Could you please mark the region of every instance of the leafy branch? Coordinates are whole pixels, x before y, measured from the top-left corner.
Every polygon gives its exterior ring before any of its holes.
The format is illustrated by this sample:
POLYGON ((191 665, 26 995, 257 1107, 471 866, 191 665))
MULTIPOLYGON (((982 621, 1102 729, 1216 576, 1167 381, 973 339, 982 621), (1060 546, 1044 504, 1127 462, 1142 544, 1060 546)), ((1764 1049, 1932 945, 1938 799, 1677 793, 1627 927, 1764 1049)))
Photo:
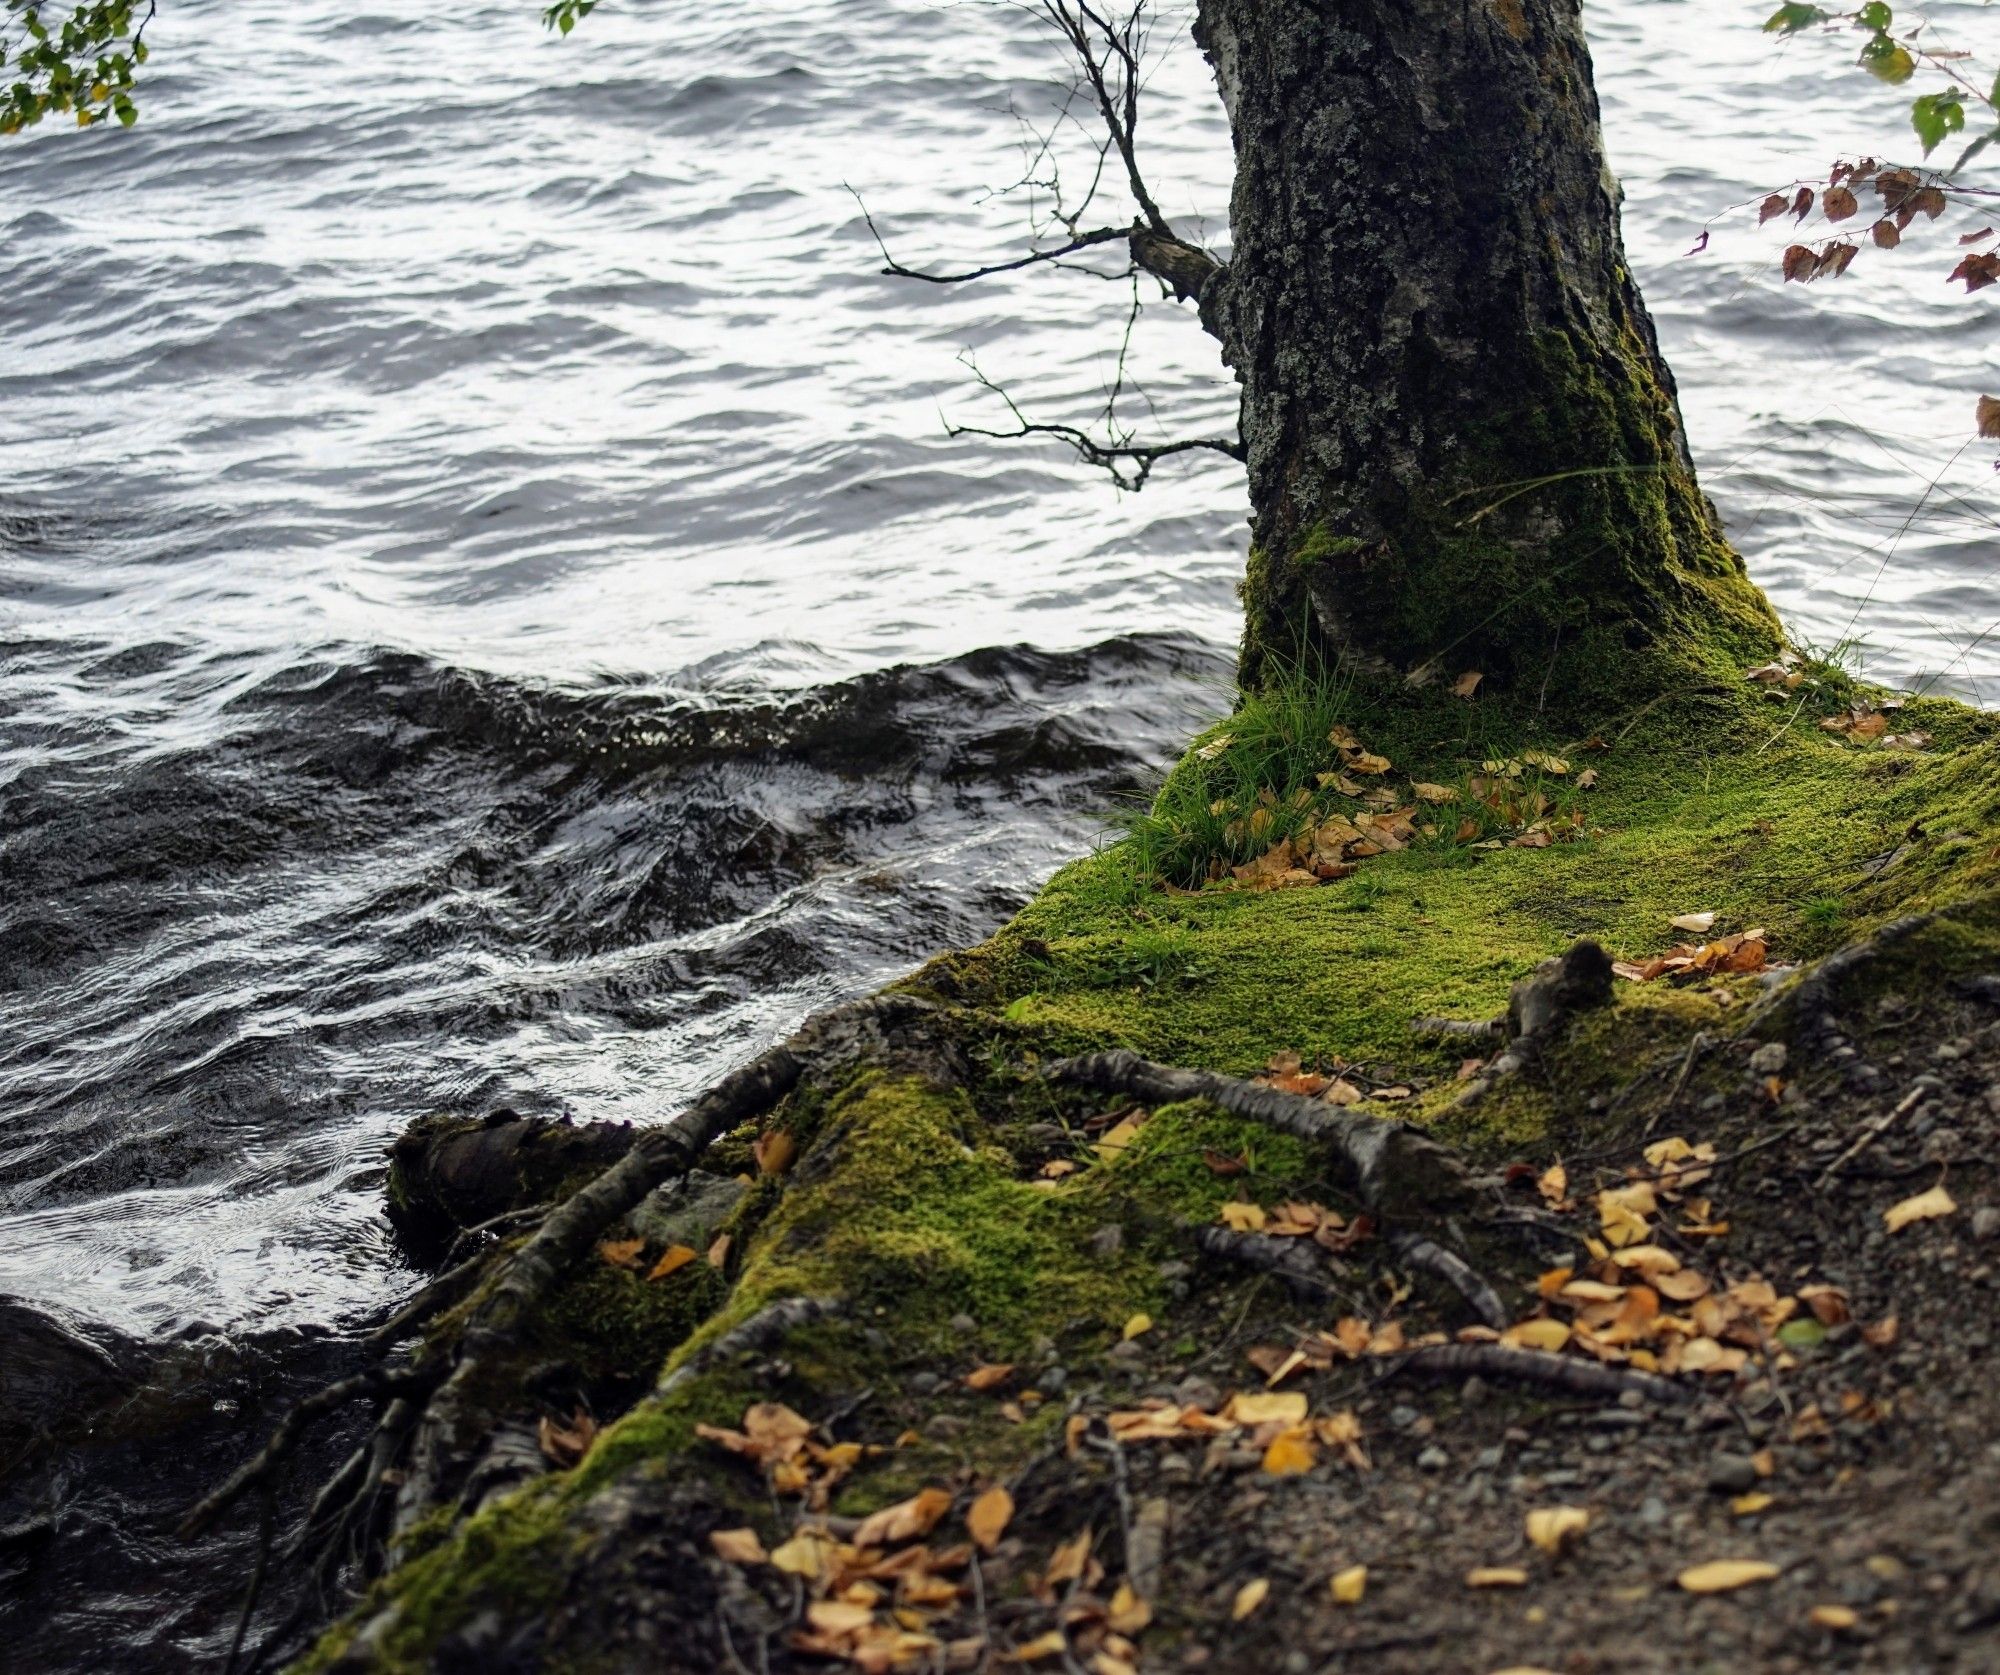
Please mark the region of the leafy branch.
POLYGON ((138 67, 149 55, 142 36, 155 11, 151 1, 134 27, 135 0, 87 0, 64 9, 34 0, 0 0, 0 16, 10 28, 0 30, 0 77, 11 71, 12 83, 0 91, 0 135, 14 135, 52 114, 73 113, 78 127, 89 127, 112 117, 129 127, 139 114, 130 94, 138 67))

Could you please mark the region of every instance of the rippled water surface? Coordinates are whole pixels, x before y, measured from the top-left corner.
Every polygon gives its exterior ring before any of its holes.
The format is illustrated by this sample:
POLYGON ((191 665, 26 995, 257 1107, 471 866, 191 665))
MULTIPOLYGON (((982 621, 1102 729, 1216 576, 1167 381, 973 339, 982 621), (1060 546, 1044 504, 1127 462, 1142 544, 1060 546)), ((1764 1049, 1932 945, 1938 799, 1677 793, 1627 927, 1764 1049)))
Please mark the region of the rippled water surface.
MULTIPOLYGON (((0 1290, 144 1337, 359 1320, 412 1282, 377 1213, 381 1145, 416 1113, 497 1103, 647 1120, 823 1002, 991 928, 1221 701, 1243 543, 1241 473, 1214 455, 1173 461, 1135 498, 1043 447, 946 436, 946 421, 1005 423, 960 362, 968 356, 1040 418, 1086 417, 1106 401, 1130 290, 1051 270, 947 289, 885 278, 855 195, 906 261, 1011 254, 1033 194, 1005 192, 1060 64, 1025 10, 967 0, 753 0, 726 8, 610 0, 566 43, 542 33, 532 5, 163 0, 143 120, 133 131, 40 132, 0 150, 0 1071, 0 1290)), ((1949 239, 1862 261, 1838 285, 1782 288, 1769 269, 1780 237, 1724 220, 1701 256, 1683 256, 1711 215, 1853 150, 1901 143, 1896 100, 1815 41, 1775 51, 1737 0, 1609 0, 1588 8, 1633 258, 1662 327, 1707 482, 1759 577, 1809 639, 1868 638, 1874 671, 1994 698, 2000 673, 1991 447, 1966 443, 1973 398, 1991 385, 1992 307, 1944 285, 1949 239)), ((1168 210, 1226 243, 1227 134, 1197 57, 1163 24, 1145 150, 1168 210)), ((1149 437, 1220 431, 1233 394, 1192 320, 1155 305, 1134 332, 1121 410, 1149 437)), ((1959 4, 1940 23, 1990 37, 1990 13, 1959 4)))

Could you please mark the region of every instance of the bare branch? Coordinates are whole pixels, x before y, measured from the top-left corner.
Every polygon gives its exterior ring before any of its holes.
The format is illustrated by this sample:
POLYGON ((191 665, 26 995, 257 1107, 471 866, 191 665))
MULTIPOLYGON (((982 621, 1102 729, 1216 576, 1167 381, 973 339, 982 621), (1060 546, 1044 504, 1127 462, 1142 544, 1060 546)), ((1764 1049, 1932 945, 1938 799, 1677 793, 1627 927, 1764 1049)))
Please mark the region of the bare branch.
POLYGON ((1136 231, 1133 227, 1108 227, 1075 236, 1059 248, 1033 251, 1022 257, 973 269, 949 273, 933 273, 911 268, 892 257, 860 194, 850 185, 846 188, 854 196, 885 263, 884 274, 939 284, 959 283, 1058 260, 1083 249, 1130 240, 1136 231))

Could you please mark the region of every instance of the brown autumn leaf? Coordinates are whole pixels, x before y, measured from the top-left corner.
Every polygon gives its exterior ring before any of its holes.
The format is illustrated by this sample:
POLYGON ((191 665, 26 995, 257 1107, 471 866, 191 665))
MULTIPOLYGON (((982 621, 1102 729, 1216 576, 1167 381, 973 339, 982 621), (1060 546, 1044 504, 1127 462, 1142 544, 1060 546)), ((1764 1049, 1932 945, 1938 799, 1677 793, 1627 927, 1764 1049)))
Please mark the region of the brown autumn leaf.
POLYGON ((768 1555, 754 1528, 742 1528, 711 1531, 708 1538, 713 1552, 726 1562, 742 1565, 767 1563, 768 1555))
POLYGON ((1802 221, 1811 210, 1815 201, 1815 194, 1813 188, 1801 185, 1797 190, 1790 207, 1796 219, 1802 221))
POLYGON ((1901 240, 1901 232, 1893 220, 1883 219, 1874 223, 1871 229, 1871 236, 1874 243, 1878 248, 1891 249, 1898 247, 1901 240))
POLYGON ((1856 195, 1845 186, 1833 186, 1822 195, 1821 208, 1827 220, 1834 222, 1846 219, 1858 212, 1859 204, 1856 195))
POLYGON ((2000 438, 2000 400, 1990 395, 1981 395, 1976 405, 1976 418, 1979 436, 1990 439, 2000 438))
POLYGON ((732 1236, 726 1232, 718 1235, 706 1252, 706 1260, 711 1267, 719 1270, 723 1268, 727 1261, 732 1242, 732 1236))
POLYGON ((1464 671, 1453 681, 1451 688, 1452 695, 1461 698, 1470 698, 1474 696, 1483 678, 1483 671, 1464 671))
POLYGON ((1213 1149, 1204 1149, 1202 1153, 1203 1163, 1213 1175, 1220 1177, 1230 1177, 1243 1174, 1249 1167, 1247 1153, 1232 1157, 1213 1149))
POLYGON ((1781 259, 1781 270, 1785 282, 1802 282, 1810 280, 1817 271, 1818 255, 1811 247, 1801 244, 1795 244, 1786 248, 1781 259))
POLYGON ((966 1387, 976 1392, 985 1392, 999 1387, 1007 1382, 1015 1373, 1015 1365, 1010 1363, 977 1365, 965 1376, 963 1381, 966 1387))
POLYGON ((994 1551, 1014 1513, 1016 1503, 1005 1485, 994 1484, 976 1497, 967 1511, 965 1521, 968 1532, 981 1550, 989 1554, 994 1551))
POLYGON ((1904 1199, 1883 1212, 1883 1219, 1887 1231, 1892 1234, 1918 1221, 1947 1217, 1955 1213, 1958 1206, 1944 1186, 1940 1183, 1923 1193, 1904 1199))
POLYGON ((568 1422, 555 1420, 545 1414, 538 1422, 538 1442, 542 1454, 560 1469, 568 1469, 577 1464, 588 1451, 598 1431, 597 1423, 585 1410, 577 1408, 568 1422))
POLYGON ((597 1246, 599 1258, 608 1265, 628 1269, 637 1269, 646 1242, 642 1237, 618 1240, 605 1240, 597 1246))
POLYGON ((761 1174, 771 1176, 782 1174, 796 1155, 796 1142, 790 1133, 783 1130, 766 1130, 753 1142, 752 1153, 761 1174))
POLYGON ((1301 1427, 1282 1430, 1267 1444, 1262 1460, 1262 1469, 1266 1474, 1283 1477, 1302 1474, 1313 1469, 1318 1464, 1318 1451, 1311 1432, 1301 1427))
POLYGON ((1051 1587, 1076 1580, 1082 1576, 1094 1538, 1094 1531, 1087 1525, 1081 1532, 1069 1541, 1061 1544, 1055 1549, 1043 1578, 1044 1582, 1051 1587))
POLYGON ((1759 224, 1761 225, 1787 212, 1791 203, 1783 194, 1773 193, 1763 200, 1759 208, 1759 224))
POLYGON ((698 1260, 700 1254, 686 1245, 673 1245, 665 1252, 647 1273, 647 1281, 656 1281, 669 1276, 685 1266, 698 1260))
POLYGON ((929 1534, 952 1504, 952 1495, 944 1489, 927 1487, 909 1499, 881 1509, 862 1521, 851 1540, 853 1547, 864 1548, 903 1543, 929 1534))

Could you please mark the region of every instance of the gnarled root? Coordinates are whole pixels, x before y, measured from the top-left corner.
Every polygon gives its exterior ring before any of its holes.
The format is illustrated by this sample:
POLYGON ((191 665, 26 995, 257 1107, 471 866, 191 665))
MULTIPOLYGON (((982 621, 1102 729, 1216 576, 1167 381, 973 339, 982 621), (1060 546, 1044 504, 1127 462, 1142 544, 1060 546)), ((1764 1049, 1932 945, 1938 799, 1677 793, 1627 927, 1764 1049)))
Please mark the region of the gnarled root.
POLYGON ((1203 1252, 1274 1275, 1303 1300, 1328 1306, 1342 1301, 1340 1291, 1311 1241, 1238 1231, 1225 1226, 1212 1225, 1199 1228, 1195 1240, 1203 1252))
POLYGON ((1612 997, 1613 973, 1611 960, 1602 947, 1589 939, 1577 941, 1565 954, 1542 962, 1532 974, 1514 983, 1504 1027, 1508 1043, 1486 1069, 1468 1082, 1456 1103, 1462 1108, 1476 1103, 1499 1083, 1514 1076, 1534 1061, 1544 1043, 1554 1038, 1576 1013, 1609 1004, 1612 997))
POLYGON ((1161 1103, 1203 1098, 1228 1112, 1328 1148, 1338 1160, 1364 1203, 1383 1213, 1437 1212, 1472 1196, 1467 1174, 1449 1152, 1412 1127, 1208 1071, 1180 1069, 1151 1061, 1119 1049, 1051 1063, 1045 1073, 1052 1079, 1161 1103))
POLYGON ((1504 1329, 1511 1321, 1511 1314, 1494 1288, 1462 1258, 1433 1240, 1415 1233, 1400 1232, 1391 1235, 1389 1242, 1399 1261, 1407 1268, 1439 1279, 1466 1300, 1481 1323, 1496 1330, 1504 1329))
POLYGON ((1484 1378, 1562 1390, 1579 1395, 1614 1399, 1629 1392, 1658 1403, 1683 1404, 1694 1400, 1696 1391, 1655 1374, 1500 1344, 1478 1343, 1427 1346, 1382 1357, 1386 1377, 1462 1378, 1476 1374, 1484 1378))
POLYGON ((791 1332, 840 1312, 842 1305, 838 1299, 798 1297, 774 1301, 690 1356, 658 1383, 657 1394, 665 1397, 699 1378, 719 1364, 743 1355, 767 1352, 791 1332))

